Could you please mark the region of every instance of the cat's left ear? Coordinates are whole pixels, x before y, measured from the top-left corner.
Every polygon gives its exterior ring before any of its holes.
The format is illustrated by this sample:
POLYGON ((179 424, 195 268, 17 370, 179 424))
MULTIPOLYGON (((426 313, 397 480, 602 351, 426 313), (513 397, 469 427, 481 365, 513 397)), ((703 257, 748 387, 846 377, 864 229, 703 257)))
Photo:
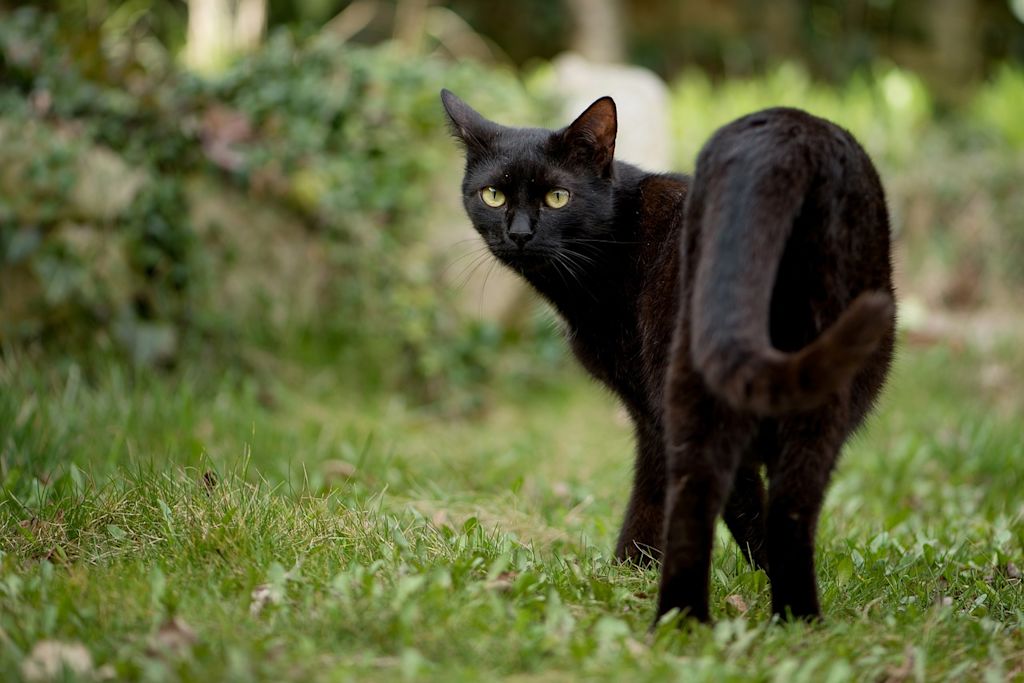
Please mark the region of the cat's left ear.
POLYGON ((486 119, 448 89, 441 89, 441 96, 442 103, 448 116, 452 132, 465 146, 468 153, 480 153, 485 151, 493 140, 499 128, 496 124, 486 119))
POLYGON ((561 140, 571 156, 594 165, 602 176, 608 177, 611 173, 617 130, 617 116, 615 103, 611 97, 605 96, 595 101, 571 124, 561 132, 561 140))

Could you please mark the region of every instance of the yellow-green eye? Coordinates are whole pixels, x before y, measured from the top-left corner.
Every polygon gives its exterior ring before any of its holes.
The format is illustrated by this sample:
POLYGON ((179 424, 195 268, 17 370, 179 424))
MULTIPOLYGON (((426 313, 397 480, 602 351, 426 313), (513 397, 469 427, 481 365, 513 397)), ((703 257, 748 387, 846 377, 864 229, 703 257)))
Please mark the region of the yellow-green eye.
POLYGON ((555 209, 564 207, 568 203, 570 196, 569 191, 561 188, 556 188, 549 191, 545 196, 545 203, 550 207, 555 209))
POLYGON ((485 204, 493 208, 502 207, 506 201, 505 195, 499 190, 493 187, 486 187, 480 191, 480 196, 485 204))

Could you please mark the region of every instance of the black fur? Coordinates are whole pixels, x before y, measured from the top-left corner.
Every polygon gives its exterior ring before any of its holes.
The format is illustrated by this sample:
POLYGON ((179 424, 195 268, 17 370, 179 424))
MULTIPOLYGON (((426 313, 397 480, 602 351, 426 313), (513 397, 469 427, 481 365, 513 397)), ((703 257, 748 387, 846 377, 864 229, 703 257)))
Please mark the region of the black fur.
POLYGON ((567 128, 557 131, 507 128, 486 120, 447 90, 441 96, 456 136, 466 145, 467 161, 462 190, 467 213, 492 252, 553 304, 565 320, 572 349, 585 368, 620 397, 633 419, 637 445, 634 485, 615 553, 622 561, 663 557, 658 615, 677 607, 698 620, 709 619, 708 586, 714 523, 720 513, 753 564, 766 569, 771 580, 775 613, 813 618, 820 614, 813 563, 815 527, 828 481, 843 442, 861 424, 885 380, 892 354, 895 316, 891 275, 889 226, 882 186, 870 161, 853 137, 833 124, 795 109, 771 109, 747 116, 720 129, 701 150, 695 176, 650 174, 613 159, 617 121, 613 100, 602 97, 567 128), (572 193, 566 207, 549 209, 543 198, 554 187, 572 193), (506 203, 498 209, 485 205, 479 192, 493 186, 505 194, 506 203))

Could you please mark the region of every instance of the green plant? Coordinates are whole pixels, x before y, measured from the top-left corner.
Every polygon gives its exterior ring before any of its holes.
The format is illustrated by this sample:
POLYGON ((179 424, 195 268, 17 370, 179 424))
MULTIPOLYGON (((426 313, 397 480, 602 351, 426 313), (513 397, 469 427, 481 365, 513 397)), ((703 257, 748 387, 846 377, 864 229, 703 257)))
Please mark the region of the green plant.
POLYGON ((979 90, 972 102, 970 113, 979 126, 998 137, 1001 143, 1006 144, 1019 151, 1024 149, 1024 73, 1024 69, 1007 64, 1002 66, 990 80, 979 90))
MULTIPOLYGON (((439 400, 487 378, 492 342, 471 353, 462 340, 500 339, 457 314, 452 293, 439 274, 448 263, 423 245, 435 238, 425 228, 450 220, 436 194, 453 194, 458 153, 447 132, 436 95, 443 86, 476 93, 480 102, 523 122, 536 122, 538 109, 511 73, 411 56, 397 46, 355 47, 321 34, 300 41, 284 30, 273 34, 262 49, 206 81, 177 70, 169 57, 101 33, 96 40, 79 39, 62 17, 22 9, 0 28, 0 100, 11 104, 0 118, 5 163, 0 175, 0 240, 5 260, 3 306, 2 338, 73 349, 113 342, 139 363, 174 362, 188 345, 202 338, 233 354, 239 330, 260 329, 257 344, 284 343, 298 335, 321 340, 322 349, 341 346, 356 372, 403 384, 423 400, 439 400), (315 303, 301 310, 288 302, 304 284, 251 268, 237 285, 235 246, 246 246, 249 216, 263 207, 284 213, 300 230, 263 248, 292 252, 285 260, 302 260, 310 250, 322 256, 307 268, 317 282, 315 303), (241 191, 248 206, 222 220, 197 222, 195 204, 213 196, 241 191), (277 321, 259 319, 268 305, 288 312, 277 321)), ((455 402, 477 403, 471 390, 455 402)), ((284 227, 264 222, 266 236, 284 227)), ((276 267, 267 252, 259 263, 276 267)))
POLYGON ((674 83, 672 105, 675 138, 679 146, 676 157, 681 168, 692 169, 699 148, 715 129, 736 118, 760 109, 777 106, 795 106, 833 121, 850 130, 873 156, 893 164, 909 164, 917 152, 916 142, 931 123, 933 107, 929 93, 919 78, 910 72, 893 67, 883 68, 855 77, 842 87, 827 86, 816 82, 798 65, 784 64, 762 77, 713 82, 701 72, 689 71, 674 83))
POLYGON ((0 360, 0 669, 16 680, 43 640, 86 648, 98 677, 153 681, 515 680, 699 681, 938 680, 1016 680, 1024 666, 1024 535, 1020 373, 1024 354, 1009 338, 1004 352, 983 354, 971 346, 908 346, 900 356, 880 408, 844 454, 818 535, 824 622, 815 625, 773 623, 766 576, 750 569, 723 526, 718 533, 711 580, 717 624, 679 629, 670 621, 650 631, 657 571, 614 562, 610 556, 629 477, 630 432, 610 397, 579 373, 561 372, 558 384, 526 391, 510 372, 494 378, 503 405, 483 416, 442 419, 405 406, 402 393, 359 391, 322 365, 299 372, 279 358, 261 374, 193 364, 166 374, 109 363, 87 378, 77 365, 26 355, 0 360), (989 368, 1003 364, 1004 383, 991 383, 989 368))

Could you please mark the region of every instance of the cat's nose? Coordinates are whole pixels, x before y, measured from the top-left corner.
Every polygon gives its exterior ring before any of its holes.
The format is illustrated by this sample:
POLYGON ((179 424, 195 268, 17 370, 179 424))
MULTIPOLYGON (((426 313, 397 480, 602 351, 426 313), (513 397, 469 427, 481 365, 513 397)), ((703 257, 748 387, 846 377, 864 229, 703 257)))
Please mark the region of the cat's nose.
POLYGON ((524 215, 516 215, 513 219, 508 231, 508 235, 512 242, 515 243, 521 250, 532 238, 534 233, 530 224, 529 217, 524 215))
POLYGON ((517 247, 521 249, 532 239, 533 235, 532 233, 516 233, 510 232, 509 237, 517 247))

